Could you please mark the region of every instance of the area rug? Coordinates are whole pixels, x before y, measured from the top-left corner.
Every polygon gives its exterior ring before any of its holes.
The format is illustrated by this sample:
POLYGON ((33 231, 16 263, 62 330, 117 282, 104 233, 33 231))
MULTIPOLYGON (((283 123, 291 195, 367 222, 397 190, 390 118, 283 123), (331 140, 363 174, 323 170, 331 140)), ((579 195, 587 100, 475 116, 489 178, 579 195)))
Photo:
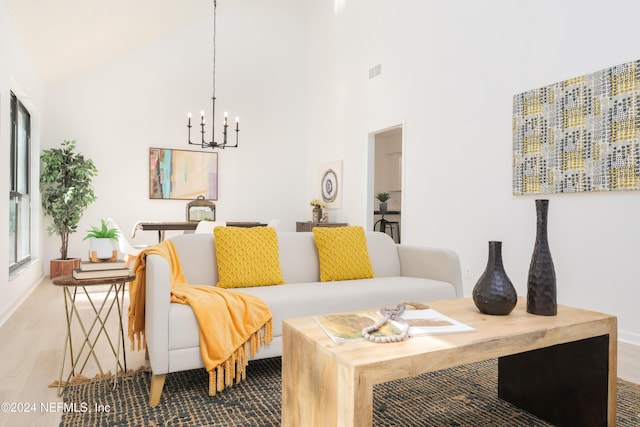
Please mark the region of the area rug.
MULTIPOLYGON (((275 358, 250 362, 246 380, 213 397, 207 395, 208 375, 204 369, 174 373, 167 376, 160 404, 154 408, 148 406, 148 392, 150 385, 150 372, 142 371, 120 379, 117 390, 111 391, 109 381, 95 381, 88 384, 71 385, 67 387, 64 398, 68 410, 63 414, 61 426, 224 426, 251 427, 279 426, 281 415, 281 358, 275 358)), ((497 359, 459 367, 374 386, 373 426, 502 426, 506 427, 551 425, 497 398, 497 359)), ((618 380, 618 426, 640 426, 640 385, 618 380)))

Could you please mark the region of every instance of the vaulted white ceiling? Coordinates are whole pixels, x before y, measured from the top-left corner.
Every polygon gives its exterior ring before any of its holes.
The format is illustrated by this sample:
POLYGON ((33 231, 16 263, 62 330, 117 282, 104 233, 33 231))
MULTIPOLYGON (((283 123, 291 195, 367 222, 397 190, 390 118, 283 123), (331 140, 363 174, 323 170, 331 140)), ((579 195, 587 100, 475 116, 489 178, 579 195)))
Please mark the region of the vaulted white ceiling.
POLYGON ((5 7, 35 67, 46 84, 58 82, 148 44, 170 33, 201 19, 213 18, 213 0, 0 0, 4 2, 5 7))

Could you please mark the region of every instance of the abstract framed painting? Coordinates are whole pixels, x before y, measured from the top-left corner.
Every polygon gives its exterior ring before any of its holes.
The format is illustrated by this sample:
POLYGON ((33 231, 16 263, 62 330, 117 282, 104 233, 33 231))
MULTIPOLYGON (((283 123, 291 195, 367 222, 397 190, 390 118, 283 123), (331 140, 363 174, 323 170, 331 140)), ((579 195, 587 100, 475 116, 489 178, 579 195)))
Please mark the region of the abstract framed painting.
POLYGON ((197 151, 157 148, 149 148, 149 199, 173 199, 192 200, 202 196, 208 200, 217 200, 218 196, 217 190, 218 180, 218 154, 214 152, 203 152, 197 151))
POLYGON ((640 61, 632 61, 589 74, 573 78, 516 95, 513 99, 513 191, 514 195, 553 193, 571 193, 636 190, 640 189, 640 61))

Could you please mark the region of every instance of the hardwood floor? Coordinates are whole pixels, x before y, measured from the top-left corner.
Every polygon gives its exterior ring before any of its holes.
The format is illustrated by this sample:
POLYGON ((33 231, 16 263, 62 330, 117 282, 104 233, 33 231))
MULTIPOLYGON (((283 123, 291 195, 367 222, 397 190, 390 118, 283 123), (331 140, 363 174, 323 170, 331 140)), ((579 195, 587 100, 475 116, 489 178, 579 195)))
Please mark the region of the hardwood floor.
MULTIPOLYGON (((57 389, 47 386, 57 380, 66 330, 63 293, 61 289, 52 285, 50 280, 45 279, 7 321, 0 328, 0 361, 0 377, 2 381, 0 385, 0 402, 15 403, 14 409, 21 409, 24 403, 33 412, 7 413, 4 406, 0 418, 0 427, 27 426, 41 426, 46 427, 59 424, 62 414, 62 409, 56 405, 64 400, 57 396, 57 389)), ((640 347, 624 343, 619 343, 618 360, 618 377, 640 384, 640 347)), ((101 337, 96 350, 104 370, 113 370, 114 360, 109 348, 101 337)), ((125 335, 125 347, 127 354, 127 369, 136 369, 144 366, 144 351, 130 352, 128 339, 125 335)), ((83 373, 86 377, 93 377, 99 372, 94 361, 90 359, 83 373)), ((116 316, 112 316, 107 325, 114 337, 118 326, 116 316)), ((90 305, 80 303, 83 319, 88 319, 91 312, 90 305)), ((124 319, 126 323, 126 310, 128 306, 128 294, 125 293, 124 319)), ((78 334, 74 334, 74 343, 82 339, 77 327, 78 334)), ((91 294, 99 299, 100 292, 91 294)))
MULTIPOLYGON (((0 399, 3 405, 0 415, 0 426, 51 426, 60 424, 63 408, 57 405, 64 399, 57 396, 57 388, 47 386, 58 379, 59 370, 66 331, 64 301, 62 289, 52 285, 50 280, 45 279, 7 321, 0 328, 0 358, 3 362, 0 366, 0 399), (5 402, 13 404, 11 409, 18 412, 7 412, 5 402)), ((105 339, 101 337, 96 344, 96 349, 103 371, 113 371, 115 367, 115 359, 105 339)), ((144 365, 144 351, 136 352, 129 351, 129 342, 126 336, 126 324, 125 322, 125 347, 127 355, 127 369, 136 369, 144 365)), ((78 297, 79 310, 87 328, 92 318, 92 309, 85 299, 78 297)), ((99 371, 94 359, 90 357, 82 374, 92 379, 99 371)), ((107 323, 112 339, 117 337, 117 316, 110 316, 107 323)), ((92 299, 99 301, 104 299, 105 288, 101 287, 92 293, 92 299)), ((82 334, 78 326, 74 325, 74 344, 82 341, 82 334)), ((128 295, 125 291, 125 304, 122 317, 126 321, 126 309, 128 305, 128 295)), ((112 314, 117 313, 114 306, 112 314)), ((65 377, 69 371, 67 366, 65 377)))
POLYGON ((618 346, 618 377, 637 384, 640 384, 640 346, 637 346, 619 341, 618 346))

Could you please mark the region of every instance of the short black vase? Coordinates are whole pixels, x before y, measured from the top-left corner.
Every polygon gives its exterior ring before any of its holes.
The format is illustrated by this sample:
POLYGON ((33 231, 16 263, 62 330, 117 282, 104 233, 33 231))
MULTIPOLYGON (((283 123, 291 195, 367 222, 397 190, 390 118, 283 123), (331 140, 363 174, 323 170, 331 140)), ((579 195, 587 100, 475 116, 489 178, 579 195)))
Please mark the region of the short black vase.
POLYGON ((552 316, 557 315, 557 296, 555 270, 548 243, 547 229, 548 209, 549 201, 545 199, 540 199, 535 201, 537 218, 537 226, 536 239, 533 253, 528 276, 527 289, 527 312, 537 315, 552 316))
POLYGON ((501 248, 503 242, 495 241, 489 241, 489 255, 486 269, 476 284, 473 290, 473 299, 476 306, 482 313, 493 315, 507 315, 513 310, 517 303, 517 293, 512 283, 506 273, 503 266, 501 248))

